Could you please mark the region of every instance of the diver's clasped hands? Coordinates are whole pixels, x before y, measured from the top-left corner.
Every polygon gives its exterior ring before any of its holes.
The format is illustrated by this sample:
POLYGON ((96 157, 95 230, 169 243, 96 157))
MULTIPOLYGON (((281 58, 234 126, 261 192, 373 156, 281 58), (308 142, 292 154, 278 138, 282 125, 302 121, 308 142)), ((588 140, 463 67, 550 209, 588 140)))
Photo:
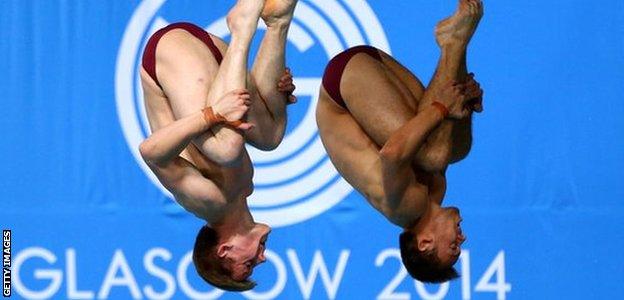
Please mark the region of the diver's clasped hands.
MULTIPOLYGON (((252 129, 255 125, 241 121, 243 117, 247 112, 251 103, 251 97, 247 89, 237 89, 229 92, 224 95, 212 105, 212 111, 216 120, 232 127, 245 131, 252 129)), ((210 119, 211 117, 206 118, 210 119)))
MULTIPOLYGON (((244 118, 252 103, 252 99, 250 93, 247 89, 237 89, 229 92, 222 96, 212 107, 212 112, 216 121, 220 122, 243 131, 247 131, 252 129, 256 126, 250 123, 244 122, 244 118)), ((282 76, 277 84, 277 91, 284 94, 286 97, 287 104, 291 104, 296 103, 297 97, 293 95, 296 87, 293 82, 293 77, 290 68, 285 68, 284 75, 282 76)))
POLYGON ((483 98, 483 94, 484 92, 480 85, 474 78, 474 73, 469 73, 465 84, 466 86, 466 93, 468 96, 468 100, 466 104, 470 110, 479 113, 483 111, 483 106, 482 102, 483 98))
POLYGON ((293 82, 293 76, 291 72, 290 68, 285 68, 285 74, 281 77, 277 88, 279 92, 284 93, 287 97, 287 104, 291 104, 296 103, 297 99, 297 97, 293 95, 294 92, 296 87, 293 82))
POLYGON ((451 81, 437 91, 435 98, 436 101, 446 106, 449 112, 448 117, 452 119, 462 119, 468 117, 473 111, 479 113, 483 111, 482 99, 483 93, 479 83, 474 78, 474 74, 470 72, 465 82, 451 81))

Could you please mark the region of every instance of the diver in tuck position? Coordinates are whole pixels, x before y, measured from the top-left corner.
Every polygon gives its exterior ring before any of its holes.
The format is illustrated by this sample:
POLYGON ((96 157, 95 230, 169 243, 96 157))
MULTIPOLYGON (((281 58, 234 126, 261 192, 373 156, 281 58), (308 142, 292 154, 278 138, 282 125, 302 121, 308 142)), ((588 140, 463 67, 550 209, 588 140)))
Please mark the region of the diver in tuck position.
POLYGON ((482 0, 460 0, 457 11, 450 17, 438 23, 435 32, 436 40, 441 49, 441 56, 434 76, 426 90, 417 77, 387 54, 371 46, 358 46, 342 52, 330 61, 325 71, 317 108, 317 121, 321 138, 331 160, 341 175, 365 197, 370 204, 394 224, 404 229, 399 238, 402 260, 411 276, 423 282, 443 282, 459 276, 453 267, 461 252, 460 247, 466 238, 460 227, 461 218, 457 207, 441 207, 446 188, 445 172, 448 165, 466 157, 471 147, 471 119, 473 111, 482 112, 482 90, 471 74, 466 71, 466 49, 483 14, 482 0))
POLYGON ((141 155, 162 184, 175 196, 177 202, 188 211, 207 222, 198 232, 193 252, 193 261, 198 273, 204 280, 221 289, 239 291, 251 289, 255 284, 249 278, 255 266, 265 261, 265 245, 270 229, 267 225, 255 222, 247 205, 247 198, 253 191, 253 167, 244 145, 245 141, 263 150, 273 150, 283 139, 286 123, 286 104, 295 100, 291 73, 284 66, 284 52, 287 34, 297 0, 245 0, 239 0, 227 15, 227 23, 231 33, 231 41, 229 45, 195 25, 188 23, 174 23, 156 32, 149 40, 144 53, 141 75, 147 114, 153 132, 140 146, 141 155), (261 16, 267 28, 251 72, 246 72, 249 47, 261 16))

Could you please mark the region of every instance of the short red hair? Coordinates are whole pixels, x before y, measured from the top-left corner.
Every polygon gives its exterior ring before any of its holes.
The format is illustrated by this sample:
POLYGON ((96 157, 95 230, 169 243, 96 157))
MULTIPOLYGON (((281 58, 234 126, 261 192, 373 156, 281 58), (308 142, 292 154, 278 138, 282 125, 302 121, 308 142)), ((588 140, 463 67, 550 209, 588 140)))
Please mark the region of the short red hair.
POLYGON ((255 287, 256 283, 250 280, 238 281, 231 278, 231 271, 227 269, 223 266, 223 259, 219 258, 217 254, 218 235, 216 231, 207 225, 205 225, 200 230, 196 238, 193 253, 193 262, 200 277, 210 284, 220 289, 230 291, 244 291, 249 290, 255 287))

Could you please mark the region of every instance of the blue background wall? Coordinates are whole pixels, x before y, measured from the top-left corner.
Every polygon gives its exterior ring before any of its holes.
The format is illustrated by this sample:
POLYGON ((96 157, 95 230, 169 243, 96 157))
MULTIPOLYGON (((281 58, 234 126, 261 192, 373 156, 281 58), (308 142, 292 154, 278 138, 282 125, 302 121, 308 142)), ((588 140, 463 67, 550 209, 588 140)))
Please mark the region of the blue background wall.
MULTIPOLYGON (((446 204, 460 206, 468 239, 458 267, 464 277, 447 285, 416 285, 401 269, 397 254, 399 228, 390 225, 354 191, 321 215, 290 225, 275 228, 270 238, 271 261, 255 270, 256 295, 227 293, 221 296, 228 299, 275 297, 286 299, 310 298, 367 299, 390 297, 401 299, 615 299, 624 294, 624 261, 621 254, 624 243, 624 189, 621 182, 624 176, 624 2, 613 0, 595 2, 575 1, 487 1, 485 16, 469 50, 469 66, 485 89, 485 112, 474 119, 474 145, 469 158, 449 168, 446 204), (323 258, 329 277, 311 273, 315 252, 323 258)), ((169 297, 184 298, 211 291, 184 262, 201 221, 182 211, 150 181, 135 159, 121 128, 116 102, 123 101, 115 92, 121 41, 142 1, 11 1, 0 1, 0 90, 4 99, 0 103, 0 162, 3 172, 0 182, 0 226, 13 232, 13 293, 15 297, 91 298, 169 297)), ((439 54, 431 33, 436 22, 454 11, 455 1, 368 1, 380 23, 393 55, 427 83, 439 54)), ((204 27, 223 16, 234 1, 197 1, 169 0, 148 18, 152 24, 157 16, 169 21, 190 20, 204 27)), ((298 78, 319 78, 328 58, 309 25, 296 21, 315 41, 304 53, 289 43, 287 62, 298 78)), ((358 14, 347 5, 363 1, 302 1, 336 29, 319 3, 338 3, 355 19, 358 14)), ((302 94, 300 103, 290 108, 292 131, 313 99, 302 94)), ((360 32, 371 20, 356 23, 360 32)))

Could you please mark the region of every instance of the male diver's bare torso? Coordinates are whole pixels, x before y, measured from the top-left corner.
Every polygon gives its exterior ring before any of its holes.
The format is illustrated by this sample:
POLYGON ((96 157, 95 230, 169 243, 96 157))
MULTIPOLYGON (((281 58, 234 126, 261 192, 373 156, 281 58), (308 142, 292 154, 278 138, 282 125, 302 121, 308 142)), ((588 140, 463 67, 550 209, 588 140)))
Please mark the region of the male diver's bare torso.
MULTIPOLYGON (((234 204, 238 204, 246 199, 253 191, 253 167, 249 156, 245 149, 238 163, 231 167, 223 167, 210 160, 198 150, 192 142, 186 149, 181 152, 180 156, 195 167, 204 177, 208 178, 216 184, 223 195, 223 197, 234 204)), ((146 113, 152 132, 156 131, 174 122, 176 118, 167 95, 148 73, 145 69, 141 67, 140 74, 143 87, 146 113)), ((179 37, 175 44, 179 47, 185 47, 187 52, 197 50, 195 55, 209 59, 213 59, 200 41, 186 35, 179 37)), ((186 73, 187 78, 180 78, 178 82, 183 83, 192 82, 196 84, 207 84, 212 81, 197 75, 207 72, 196 72, 190 70, 186 73)), ((203 217, 210 219, 223 215, 223 210, 218 211, 212 208, 210 203, 205 203, 206 209, 202 209, 203 217)), ((191 199, 180 199, 183 195, 177 194, 174 190, 170 189, 178 202, 183 206, 187 203, 196 203, 191 199)), ((228 45, 211 35, 215 44, 224 54, 228 45)), ((184 207, 188 210, 193 212, 196 208, 191 209, 184 207)), ((216 74, 216 70, 208 73, 216 74)), ((198 65, 197 68, 207 67, 198 65)), ((168 188, 165 180, 163 184, 168 188)), ((208 85, 205 90, 209 89, 208 85)))
MULTIPOLYGON (((396 225, 403 227, 409 226, 417 220, 424 211, 426 203, 414 199, 427 199, 441 203, 446 189, 446 180, 444 174, 423 172, 414 166, 409 190, 413 197, 414 201, 405 200, 392 207, 386 204, 386 194, 383 190, 381 183, 381 165, 379 153, 380 147, 363 130, 350 113, 335 102, 323 87, 321 88, 317 110, 317 121, 320 135, 333 164, 347 181, 362 194, 373 207, 379 211, 390 221, 396 225)), ((413 107, 418 107, 418 99, 412 98, 416 102, 413 107)), ((395 83, 402 86, 410 86, 401 82, 395 83)), ((401 79, 409 81, 410 77, 401 79)), ((408 87, 403 90, 408 93, 408 87)))

